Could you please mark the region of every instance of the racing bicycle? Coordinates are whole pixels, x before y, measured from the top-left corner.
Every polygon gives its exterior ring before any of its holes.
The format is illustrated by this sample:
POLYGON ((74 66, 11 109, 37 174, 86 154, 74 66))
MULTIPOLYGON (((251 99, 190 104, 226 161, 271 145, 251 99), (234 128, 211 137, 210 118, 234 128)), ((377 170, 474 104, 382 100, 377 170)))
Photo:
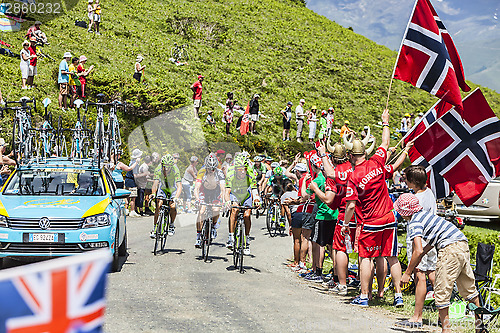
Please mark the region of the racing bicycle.
POLYGON ((174 199, 162 199, 163 203, 160 208, 158 215, 157 223, 155 227, 155 234, 154 255, 157 255, 158 252, 163 252, 165 248, 166 243, 171 221, 170 216, 170 204, 174 199))
POLYGON ((219 208, 224 206, 216 204, 201 204, 206 207, 205 210, 202 224, 201 239, 201 251, 202 257, 205 262, 208 260, 209 249, 212 241, 212 231, 214 227, 215 223, 214 218, 213 209, 214 207, 219 208))
POLYGON ((18 101, 6 101, 4 110, 11 110, 15 111, 15 115, 12 132, 13 141, 12 142, 13 147, 12 148, 16 161, 28 160, 32 157, 35 144, 35 139, 31 122, 32 116, 31 112, 32 108, 29 104, 33 104, 33 108, 36 112, 36 101, 34 97, 31 101, 28 97, 23 97, 18 101), (9 107, 9 104, 20 104, 20 106, 13 106, 9 107))
POLYGON ((285 234, 285 225, 283 221, 284 217, 281 213, 281 203, 278 197, 273 195, 268 201, 269 205, 268 210, 266 216, 266 223, 268 232, 271 237, 277 236, 278 234, 283 235, 285 234))
POLYGON ((233 262, 234 268, 240 272, 240 273, 244 273, 243 261, 244 253, 244 249, 247 243, 245 232, 244 211, 250 209, 255 209, 259 206, 248 207, 244 206, 232 206, 233 209, 236 208, 238 209, 238 213, 237 218, 236 225, 234 233, 233 258, 233 262))
POLYGON ((85 114, 81 119, 80 110, 81 106, 85 103, 79 99, 73 102, 77 109, 77 121, 73 130, 72 128, 72 138, 71 157, 76 158, 83 158, 87 156, 88 150, 88 132, 85 114))
POLYGON ((40 142, 42 150, 42 154, 43 158, 50 157, 52 152, 52 147, 55 141, 54 134, 54 130, 52 126, 52 116, 51 112, 48 112, 48 106, 51 102, 50 98, 45 98, 43 101, 45 112, 44 117, 44 121, 40 130, 40 142))

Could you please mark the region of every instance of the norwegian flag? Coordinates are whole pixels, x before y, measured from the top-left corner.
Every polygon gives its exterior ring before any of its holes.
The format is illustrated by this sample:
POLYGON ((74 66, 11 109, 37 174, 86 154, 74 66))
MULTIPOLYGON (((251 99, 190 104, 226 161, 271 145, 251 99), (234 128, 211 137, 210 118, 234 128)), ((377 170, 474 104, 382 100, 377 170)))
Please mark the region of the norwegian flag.
POLYGON ((480 197, 491 179, 500 175, 500 121, 492 111, 480 89, 477 89, 463 100, 464 114, 463 118, 454 108, 447 112, 431 124, 415 141, 415 147, 432 168, 434 181, 439 176, 444 177, 465 205, 470 206, 480 197))
POLYGON ((400 49, 393 77, 409 83, 430 93, 462 110, 462 102, 459 85, 465 92, 470 90, 465 81, 462 65, 457 51, 449 34, 431 4, 429 0, 417 0, 404 37, 400 49))
POLYGON ((105 304, 105 290, 106 274, 109 270, 110 254, 108 250, 100 250, 81 255, 51 260, 40 263, 2 271, 0 278, 0 333, 37 333, 41 332, 60 333, 75 333, 79 332, 94 333, 102 332, 104 320, 105 304))

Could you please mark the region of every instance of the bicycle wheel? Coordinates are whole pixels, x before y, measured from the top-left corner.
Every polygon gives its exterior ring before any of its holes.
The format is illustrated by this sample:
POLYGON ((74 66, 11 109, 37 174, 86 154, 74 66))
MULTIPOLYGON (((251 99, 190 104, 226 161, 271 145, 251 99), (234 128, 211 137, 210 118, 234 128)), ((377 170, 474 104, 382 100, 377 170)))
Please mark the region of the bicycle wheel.
POLYGON ((157 253, 157 251, 161 246, 161 233, 164 216, 164 212, 162 209, 159 213, 158 217, 157 224, 155 227, 155 236, 154 255, 158 254, 157 253))
POLYGON ((206 219, 202 221, 201 239, 201 256, 204 260, 205 259, 206 243, 207 225, 207 219, 206 219))
POLYGON ((272 236, 273 238, 272 229, 273 209, 273 207, 274 206, 270 205, 267 212, 266 217, 266 224, 268 232, 271 238, 272 236))
POLYGON ((245 229, 243 225, 240 226, 239 234, 240 242, 238 251, 239 253, 239 272, 242 273, 244 272, 243 265, 243 260, 244 254, 243 254, 245 243, 245 234, 244 236, 245 229))
POLYGON ((162 235, 161 240, 161 247, 162 253, 164 250, 166 245, 168 234, 168 230, 170 226, 170 215, 167 210, 167 212, 164 216, 164 220, 163 221, 161 235, 162 235))
POLYGON ((279 208, 277 205, 273 205, 273 209, 274 213, 273 216, 272 227, 273 237, 276 237, 279 231, 280 225, 280 213, 279 208))
POLYGON ((238 249, 240 245, 239 233, 239 229, 241 228, 239 220, 237 223, 237 227, 234 234, 233 254, 233 264, 235 269, 238 269, 239 257, 239 253, 238 249))
POLYGON ((205 223, 207 224, 205 229, 204 232, 205 232, 203 238, 204 238, 202 246, 202 247, 206 248, 204 250, 204 260, 205 262, 208 260, 209 250, 211 242, 212 223, 213 223, 212 219, 210 218, 211 219, 207 219, 205 223))

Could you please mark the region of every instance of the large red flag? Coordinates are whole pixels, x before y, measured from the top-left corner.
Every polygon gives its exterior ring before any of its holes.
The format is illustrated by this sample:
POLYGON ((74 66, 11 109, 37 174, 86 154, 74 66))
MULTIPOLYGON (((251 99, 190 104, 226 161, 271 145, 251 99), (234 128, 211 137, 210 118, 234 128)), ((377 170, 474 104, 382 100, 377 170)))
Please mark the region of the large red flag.
POLYGON ((459 86, 465 91, 471 90, 466 84, 460 59, 452 40, 431 4, 429 0, 417 0, 404 37, 400 49, 394 73, 394 78, 410 83, 416 87, 425 90, 462 110, 463 106, 459 86))
POLYGON ((241 135, 245 135, 248 133, 249 129, 250 114, 249 113, 249 103, 248 103, 244 114, 243 115, 240 127, 240 133, 241 135))
POLYGON ((439 175, 445 178, 465 205, 470 206, 480 197, 490 180, 500 175, 500 121, 495 115, 480 90, 476 89, 473 93, 469 94, 463 102, 464 111, 462 116, 453 109, 447 112, 437 120, 423 133, 415 140, 415 147, 432 168, 435 175, 439 175))

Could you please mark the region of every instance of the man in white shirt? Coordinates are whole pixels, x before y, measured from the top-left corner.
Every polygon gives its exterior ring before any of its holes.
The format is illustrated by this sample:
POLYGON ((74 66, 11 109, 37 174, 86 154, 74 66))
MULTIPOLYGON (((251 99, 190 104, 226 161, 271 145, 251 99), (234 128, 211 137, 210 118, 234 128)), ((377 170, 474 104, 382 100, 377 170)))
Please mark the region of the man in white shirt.
POLYGON ((302 142, 302 134, 305 116, 303 108, 305 104, 305 100, 301 99, 298 106, 296 108, 296 113, 297 131, 296 138, 298 142, 302 142))

